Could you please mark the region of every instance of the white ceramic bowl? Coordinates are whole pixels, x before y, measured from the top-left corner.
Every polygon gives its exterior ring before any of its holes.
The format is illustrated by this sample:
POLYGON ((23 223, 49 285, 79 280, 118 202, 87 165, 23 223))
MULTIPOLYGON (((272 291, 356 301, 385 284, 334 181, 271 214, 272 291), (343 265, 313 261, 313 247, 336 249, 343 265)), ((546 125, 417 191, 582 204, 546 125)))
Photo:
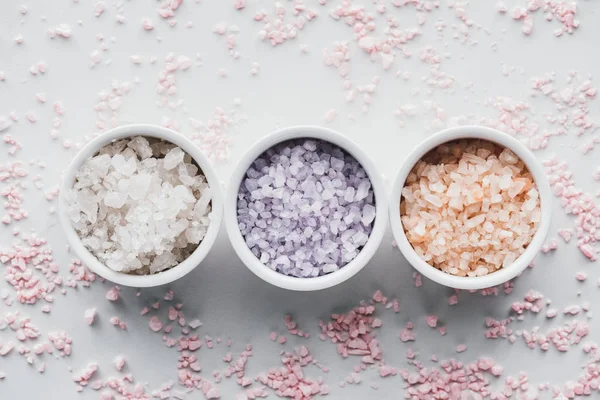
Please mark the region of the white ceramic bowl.
POLYGON ((84 264, 97 274, 108 280, 121 285, 135 287, 153 287, 169 283, 182 277, 197 267, 206 256, 212 247, 217 237, 221 225, 223 212, 221 184, 217 174, 212 165, 196 145, 179 133, 159 126, 140 124, 133 124, 115 128, 105 132, 85 145, 73 159, 64 176, 61 184, 59 200, 59 214, 61 223, 71 248, 84 264), (94 155, 104 146, 114 141, 133 136, 142 136, 162 139, 177 145, 194 159, 203 172, 212 191, 212 206, 211 221, 205 237, 193 253, 185 260, 179 264, 167 270, 152 275, 134 275, 117 272, 109 268, 102 263, 83 245, 68 216, 65 195, 72 187, 75 180, 75 175, 84 162, 94 155))
POLYGON ((294 126, 271 133, 257 143, 246 152, 236 167, 230 180, 224 203, 225 223, 231 242, 236 252, 243 262, 251 271, 264 280, 276 286, 290 290, 303 291, 319 290, 331 287, 343 282, 355 275, 365 266, 375 253, 382 240, 386 227, 387 216, 386 195, 382 177, 377 172, 374 164, 358 146, 348 138, 332 130, 316 126, 294 126), (367 242, 356 258, 338 270, 326 275, 310 278, 300 278, 288 276, 275 271, 266 266, 253 254, 246 244, 238 226, 237 211, 238 190, 246 172, 256 158, 270 148, 282 142, 301 138, 309 138, 320 139, 335 144, 353 156, 363 167, 371 181, 375 199, 376 216, 371 234, 367 242))
POLYGON ((552 199, 550 187, 545 173, 541 164, 526 146, 516 139, 502 132, 490 128, 478 126, 460 126, 441 131, 428 138, 409 154, 398 174, 392 190, 389 211, 391 225, 394 237, 400 250, 411 265, 420 273, 433 281, 452 288, 472 290, 487 288, 501 284, 520 274, 531 262, 542 246, 548 233, 551 219, 551 205, 552 199), (408 175, 416 163, 429 151, 441 144, 463 138, 481 139, 490 141, 501 145, 513 151, 526 164, 534 179, 540 195, 541 221, 538 230, 523 254, 510 265, 491 274, 479 277, 459 277, 444 272, 430 265, 417 254, 406 237, 401 220, 400 211, 401 193, 408 175))

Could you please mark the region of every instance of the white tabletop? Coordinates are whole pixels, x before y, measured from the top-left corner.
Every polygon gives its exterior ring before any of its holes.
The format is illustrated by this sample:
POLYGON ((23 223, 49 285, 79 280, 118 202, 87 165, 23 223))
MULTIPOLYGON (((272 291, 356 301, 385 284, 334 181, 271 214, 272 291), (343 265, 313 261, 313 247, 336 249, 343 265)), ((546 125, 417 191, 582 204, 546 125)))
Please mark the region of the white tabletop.
MULTIPOLYGON (((548 122, 545 115, 558 113, 552 99, 540 93, 532 97, 532 78, 551 74, 556 91, 565 87, 571 70, 581 83, 600 69, 598 3, 578 1, 580 28, 556 38, 554 32, 563 25, 557 19, 547 23, 542 10, 533 13, 533 31, 529 37, 522 32, 523 22, 511 19, 513 1, 507 1, 508 14, 499 14, 491 1, 462 2, 472 26, 467 28, 447 1, 431 12, 423 12, 425 23, 419 27, 415 7, 386 5, 387 13, 380 15, 371 1, 355 1, 375 14, 376 34, 383 36, 387 17, 395 16, 401 29, 418 29, 421 34, 406 44, 404 56, 399 49, 389 70, 359 47, 350 26, 329 16, 329 11, 343 1, 305 1, 319 15, 298 32, 296 38, 274 47, 258 36, 265 23, 253 20, 257 11, 275 12, 274 2, 249 0, 243 10, 234 9, 234 1, 186 0, 175 12, 175 28, 155 12, 160 2, 106 1, 104 13, 95 17, 96 2, 23 0, 28 13, 21 15, 18 2, 4 1, 0 6, 0 68, 6 79, 0 82, 0 117, 15 112, 19 120, 1 132, 22 144, 15 156, 9 155, 10 145, 0 145, 0 164, 21 160, 28 173, 23 208, 29 212, 28 218, 0 225, 0 248, 11 247, 14 228, 46 238, 62 275, 66 277, 73 254, 67 254, 65 237, 45 193, 54 190, 77 147, 98 132, 95 106, 115 82, 132 84, 117 112, 103 112, 104 119, 115 118, 118 124, 133 123, 171 124, 188 136, 197 132, 191 119, 209 123, 219 106, 236 121, 221 134, 232 143, 230 157, 215 164, 225 185, 239 157, 258 139, 275 129, 298 124, 326 125, 354 139, 374 161, 389 186, 407 153, 428 134, 456 123, 491 123, 502 115, 494 104, 501 96, 532 107, 517 114, 541 129, 553 131, 559 126, 548 122), (348 79, 356 89, 380 78, 365 113, 362 93, 352 102, 345 101, 344 78, 324 63, 323 49, 347 40, 350 58, 348 79), (172 98, 177 107, 160 106, 157 84, 169 53, 192 60, 189 70, 175 72, 177 92, 172 98), (221 22, 238 27, 235 59, 228 49, 227 36, 213 33, 213 27, 221 22), (67 23, 73 32, 70 38, 49 38, 48 30, 67 23), (65 107, 56 139, 51 138, 57 100, 65 107), (439 67, 428 63, 420 55, 430 45, 440 57, 439 67), (415 105, 415 115, 400 118, 394 114, 399 105, 415 105), (47 72, 33 75, 29 68, 43 60, 47 72), (144 16, 154 21, 150 32, 141 27, 144 16), (338 115, 331 123, 324 120, 332 108, 338 115), (33 111, 38 121, 30 124, 25 115, 33 111), (35 100, 38 93, 46 94, 46 104, 35 100), (438 71, 447 75, 444 83, 434 77, 438 71), (30 164, 29 160, 43 161, 45 168, 30 164), (127 21, 117 23, 118 8, 127 21), (141 57, 140 66, 131 62, 134 55, 141 57), (13 39, 22 34, 22 45, 13 39), (439 34, 440 20, 446 25, 439 34)), ((486 296, 460 292, 458 305, 447 305, 453 291, 424 279, 422 288, 414 287, 413 270, 393 246, 390 230, 373 260, 355 277, 337 287, 314 293, 295 293, 275 288, 255 277, 234 254, 223 228, 217 244, 204 263, 183 279, 163 288, 145 289, 136 298, 136 289, 122 288, 117 303, 104 299, 112 284, 97 281, 88 288, 54 290, 50 313, 41 312, 45 301, 23 306, 16 301, 16 292, 4 279, 0 280, 0 294, 14 300, 10 307, 0 302, 0 320, 17 311, 39 328, 40 338, 24 342, 29 347, 47 340, 50 332, 65 330, 72 339, 72 355, 32 355, 33 366, 15 349, 0 359, 0 399, 94 399, 99 393, 88 387, 79 393, 71 375, 95 361, 100 368, 92 380, 129 373, 150 392, 169 380, 176 382, 172 393, 184 390, 177 384, 177 352, 147 327, 150 314, 165 320, 169 302, 161 301, 160 309, 142 317, 139 311, 172 289, 188 321, 200 317, 199 334, 233 339, 231 350, 222 344, 196 351, 205 379, 213 380, 212 371, 226 369, 222 358, 229 350, 236 354, 252 343, 254 354, 248 361, 246 376, 253 378, 260 372, 281 365, 279 352, 305 345, 330 372, 307 367, 306 374, 322 378, 330 388, 330 399, 400 399, 405 383, 399 376, 381 379, 375 369, 361 373, 362 384, 339 386, 360 362, 358 358, 341 359, 334 344, 319 340, 318 319, 327 320, 331 312, 345 312, 378 289, 401 304, 399 313, 379 307, 377 313, 384 325, 376 331, 387 365, 417 371, 404 357, 409 347, 419 353, 418 359, 431 367, 430 356, 471 362, 486 354, 505 367, 501 378, 492 378, 492 387, 501 391, 505 378, 527 372, 532 395, 540 382, 563 386, 579 377, 587 357, 580 343, 565 353, 528 348, 520 336, 513 345, 506 339, 491 341, 484 336, 484 318, 504 319, 511 315, 511 305, 532 289, 542 293, 560 313, 555 319, 545 319, 545 310, 510 324, 515 331, 539 326, 542 333, 577 319, 589 323, 590 333, 583 342, 594 341, 600 326, 590 313, 563 316, 564 307, 590 302, 592 312, 599 299, 597 263, 586 260, 573 240, 567 245, 560 239, 557 251, 538 256, 535 267, 515 280, 513 293, 486 296), (310 339, 295 338, 287 332, 282 317, 291 313, 301 328, 313 334, 310 339), (398 334, 409 320, 415 324, 416 342, 400 342, 398 334), (445 336, 427 326, 424 315, 437 315, 448 331, 445 336), (97 321, 90 327, 84 322, 84 310, 94 307, 98 309, 97 321), (285 335, 289 340, 283 346, 268 339, 272 330, 285 335), (126 368, 119 373, 112 364, 117 355, 126 356, 126 368), (115 315, 127 324, 125 332, 109 323, 115 315), (584 283, 574 279, 579 270, 590 276, 584 283), (468 350, 457 355, 456 345, 468 344, 468 350), (43 361, 46 372, 37 372, 43 361)), ((595 195, 599 184, 593 180, 598 149, 583 155, 584 146, 595 134, 592 128, 581 137, 570 120, 566 135, 550 138, 548 148, 534 152, 543 161, 554 155, 567 162, 578 187, 595 195)), ((558 238, 557 229, 575 227, 574 217, 566 215, 556 200, 550 238, 558 238)), ((218 383, 222 399, 232 399, 243 390, 231 378, 218 383)), ((20 342, 12 328, 0 329, 0 343, 20 342)), ((600 114, 597 98, 588 98, 590 119, 600 114)), ((292 20, 292 1, 281 1, 292 20)), ((10 184, 0 181, 0 192, 10 184)), ((180 337, 177 326, 171 336, 180 337)), ((197 393, 186 398, 203 398, 197 393)))

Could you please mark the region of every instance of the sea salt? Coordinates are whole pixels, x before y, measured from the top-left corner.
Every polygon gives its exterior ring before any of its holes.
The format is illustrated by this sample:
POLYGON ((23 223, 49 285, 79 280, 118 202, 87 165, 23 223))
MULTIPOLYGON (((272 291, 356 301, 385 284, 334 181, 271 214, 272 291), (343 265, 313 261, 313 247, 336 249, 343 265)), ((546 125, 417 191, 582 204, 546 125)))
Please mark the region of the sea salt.
POLYGON ((139 136, 118 141, 104 147, 78 170, 73 188, 67 195, 68 213, 72 223, 83 243, 99 260, 113 270, 124 273, 147 274, 156 273, 172 267, 183 261, 193 252, 204 237, 210 223, 211 203, 211 192, 204 175, 189 155, 172 143, 139 136))
POLYGON ((524 252, 538 228, 541 218, 539 194, 532 176, 523 162, 511 151, 490 142, 474 140, 462 140, 441 145, 424 156, 415 166, 408 176, 403 190, 400 209, 407 238, 417 253, 429 264, 450 274, 460 276, 481 276, 489 274, 509 265, 524 252))
POLYGON ((282 143, 268 150, 255 160, 241 183, 238 198, 238 223, 247 245, 258 259, 270 268, 285 275, 306 278, 320 276, 337 271, 356 257, 369 238, 375 218, 374 195, 369 178, 360 164, 350 155, 339 147, 325 141, 302 139, 282 143))

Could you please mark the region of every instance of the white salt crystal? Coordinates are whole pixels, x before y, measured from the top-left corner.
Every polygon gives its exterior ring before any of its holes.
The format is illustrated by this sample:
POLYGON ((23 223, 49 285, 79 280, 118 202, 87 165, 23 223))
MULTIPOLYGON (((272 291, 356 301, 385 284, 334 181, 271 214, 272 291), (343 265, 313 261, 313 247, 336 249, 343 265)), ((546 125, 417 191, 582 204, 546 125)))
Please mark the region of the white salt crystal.
POLYGON ((104 204, 108 207, 117 208, 121 208, 125 203, 127 199, 127 196, 120 193, 114 192, 110 192, 105 195, 104 200, 104 204))
POLYGON ((182 149, 178 148, 180 147, 175 147, 166 154, 164 160, 164 166, 165 170, 170 170, 174 168, 180 163, 182 162, 185 154, 182 149))
POLYGON ((136 161, 133 157, 126 160, 122 154, 117 154, 113 156, 111 164, 115 170, 123 175, 130 176, 137 170, 136 161))
POLYGON ((150 174, 146 173, 142 173, 132 177, 129 181, 129 186, 127 191, 129 195, 132 200, 140 200, 144 198, 150 186, 152 178, 150 174))

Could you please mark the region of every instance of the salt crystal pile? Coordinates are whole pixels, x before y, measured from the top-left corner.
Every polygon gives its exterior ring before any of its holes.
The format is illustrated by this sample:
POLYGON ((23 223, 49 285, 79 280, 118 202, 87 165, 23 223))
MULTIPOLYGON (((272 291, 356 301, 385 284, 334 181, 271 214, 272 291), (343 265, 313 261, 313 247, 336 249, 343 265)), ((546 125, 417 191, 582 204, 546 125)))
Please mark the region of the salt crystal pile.
POLYGON ((174 144, 156 139, 138 136, 121 140, 105 146, 93 157, 86 161, 77 174, 73 189, 67 194, 68 214, 72 223, 83 243, 99 260, 114 271, 137 274, 152 274, 173 267, 187 258, 197 247, 204 237, 210 224, 211 202, 211 191, 205 177, 190 155, 174 144))
POLYGON ((417 163, 408 176, 403 189, 400 209, 402 221, 407 238, 420 257, 431 265, 450 274, 460 276, 483 276, 507 266, 523 253, 537 231, 541 218, 539 194, 532 176, 523 162, 510 150, 487 141, 475 140, 460 140, 441 145, 428 153, 417 163))
POLYGON ((272 269, 286 275, 305 278, 321 276, 336 271, 354 259, 368 240, 375 218, 374 195, 370 181, 364 169, 353 157, 338 147, 328 142, 318 140, 300 139, 285 142, 271 148, 256 159, 248 170, 240 186, 238 197, 238 221, 240 230, 253 254, 263 263, 272 269))

